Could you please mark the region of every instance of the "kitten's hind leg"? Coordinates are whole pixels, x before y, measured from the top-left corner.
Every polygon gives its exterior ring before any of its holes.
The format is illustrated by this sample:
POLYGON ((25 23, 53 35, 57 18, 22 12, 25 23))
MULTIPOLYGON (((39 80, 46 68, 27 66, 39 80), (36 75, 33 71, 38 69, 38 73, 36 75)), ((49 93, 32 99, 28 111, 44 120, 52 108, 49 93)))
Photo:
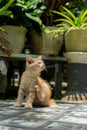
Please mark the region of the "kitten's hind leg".
POLYGON ((24 95, 24 93, 22 89, 19 89, 18 94, 17 101, 18 102, 14 103, 14 107, 21 107, 22 106, 22 102, 24 95))

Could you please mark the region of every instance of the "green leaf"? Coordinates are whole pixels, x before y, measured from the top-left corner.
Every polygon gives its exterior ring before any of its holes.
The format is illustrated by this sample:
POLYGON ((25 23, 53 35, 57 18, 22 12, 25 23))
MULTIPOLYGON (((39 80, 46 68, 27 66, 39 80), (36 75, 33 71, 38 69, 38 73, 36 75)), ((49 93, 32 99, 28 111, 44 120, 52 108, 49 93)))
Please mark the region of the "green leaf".
POLYGON ((82 24, 81 28, 86 28, 87 27, 87 23, 83 23, 85 24, 82 24))
POLYGON ((75 16, 70 10, 63 6, 63 8, 70 16, 71 17, 75 20, 77 18, 75 16))
POLYGON ((63 17, 55 20, 53 21, 56 22, 60 22, 62 23, 55 25, 59 28, 56 30, 52 30, 54 31, 50 33, 56 34, 54 35, 57 36, 65 33, 68 29, 75 28, 80 28, 87 29, 87 10, 83 11, 83 9, 78 16, 76 16, 71 12, 72 11, 66 8, 67 7, 62 7, 63 11, 64 12, 54 11, 54 10, 51 12, 59 15, 63 17))
POLYGON ((3 12, 7 10, 9 7, 15 0, 10 0, 9 2, 0 9, 0 15, 3 15, 3 12))
POLYGON ((86 23, 87 21, 87 16, 86 16, 83 21, 83 23, 86 23))
POLYGON ((67 23, 71 25, 71 26, 75 26, 74 22, 66 19, 58 19, 57 21, 56 19, 56 23, 58 21, 65 22, 66 25, 67 23))
POLYGON ((32 20, 33 20, 39 24, 40 25, 42 25, 42 22, 40 18, 35 16, 30 15, 32 14, 26 13, 25 14, 26 16, 32 20))
POLYGON ((70 17, 63 13, 55 11, 52 11, 52 12, 62 16, 63 17, 70 21, 72 20, 70 17))
POLYGON ((81 16, 81 21, 85 21, 84 20, 87 15, 87 10, 83 11, 85 12, 81 12, 80 16, 81 14, 80 18, 81 16))

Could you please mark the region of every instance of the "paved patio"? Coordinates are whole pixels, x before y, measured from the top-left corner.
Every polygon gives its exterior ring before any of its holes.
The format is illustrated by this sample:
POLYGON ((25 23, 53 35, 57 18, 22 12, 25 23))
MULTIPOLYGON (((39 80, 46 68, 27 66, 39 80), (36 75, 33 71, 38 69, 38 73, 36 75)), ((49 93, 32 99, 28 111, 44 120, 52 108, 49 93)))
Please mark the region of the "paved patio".
MULTIPOLYGON (((57 102, 57 106, 55 107, 41 107, 30 109, 25 109, 24 106, 22 107, 17 108, 13 107, 13 105, 14 101, 0 101, 0 130, 87 130, 87 102, 77 103, 71 103, 57 102)), ((25 102, 24 103, 25 105, 25 102)))

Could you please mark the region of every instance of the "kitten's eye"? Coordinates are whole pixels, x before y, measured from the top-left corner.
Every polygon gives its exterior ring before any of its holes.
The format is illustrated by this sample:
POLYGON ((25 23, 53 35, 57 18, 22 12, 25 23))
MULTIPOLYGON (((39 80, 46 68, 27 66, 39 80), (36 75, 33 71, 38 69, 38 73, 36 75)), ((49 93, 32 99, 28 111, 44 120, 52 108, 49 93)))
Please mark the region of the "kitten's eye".
POLYGON ((41 62, 38 62, 38 64, 41 64, 41 62))

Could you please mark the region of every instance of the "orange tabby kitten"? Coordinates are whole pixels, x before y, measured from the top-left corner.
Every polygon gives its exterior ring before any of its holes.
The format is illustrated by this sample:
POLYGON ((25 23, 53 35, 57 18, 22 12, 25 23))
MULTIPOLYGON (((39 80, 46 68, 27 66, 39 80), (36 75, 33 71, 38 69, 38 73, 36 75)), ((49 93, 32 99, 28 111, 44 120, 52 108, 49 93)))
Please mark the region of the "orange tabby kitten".
POLYGON ((55 100, 51 99, 51 93, 52 95, 51 87, 48 83, 47 81, 43 80, 40 76, 41 70, 42 72, 45 68, 45 65, 43 61, 40 56, 37 58, 33 58, 29 56, 27 56, 26 59, 26 68, 22 75, 19 89, 18 94, 17 102, 13 105, 16 107, 18 107, 22 106, 22 101, 25 95, 26 97, 27 95, 27 100, 25 106, 25 108, 32 108, 33 105, 38 105, 47 106, 56 105, 55 100))

